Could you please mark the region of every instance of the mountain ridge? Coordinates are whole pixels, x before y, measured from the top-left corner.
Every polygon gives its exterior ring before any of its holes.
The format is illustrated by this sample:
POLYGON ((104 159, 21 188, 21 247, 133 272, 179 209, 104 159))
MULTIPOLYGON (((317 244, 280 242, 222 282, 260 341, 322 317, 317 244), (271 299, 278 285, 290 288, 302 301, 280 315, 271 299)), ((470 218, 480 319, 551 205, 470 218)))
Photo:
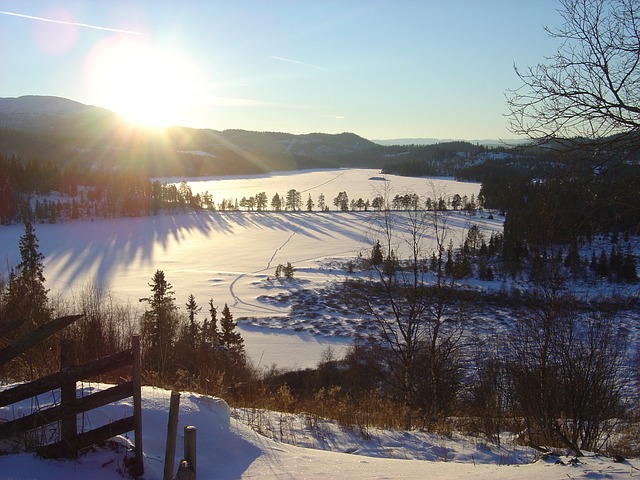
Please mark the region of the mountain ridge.
MULTIPOLYGON (((0 97, 0 114, 61 115, 67 115, 89 110, 99 110, 118 117, 117 113, 101 107, 85 104, 68 98, 46 95, 25 95, 17 97, 0 97)), ((390 139, 364 139, 376 144, 386 146, 421 145, 431 145, 440 143, 459 142, 468 142, 473 144, 502 146, 522 142, 522 140, 514 139, 477 139, 469 140, 457 138, 413 137, 402 137, 390 139)), ((310 132, 302 134, 295 134, 284 132, 265 130, 267 131, 254 131, 261 134, 284 134, 302 137, 316 135, 343 135, 350 132, 344 132, 337 134, 331 134, 320 132, 310 132)), ((192 128, 196 130, 212 130, 208 128, 196 128, 175 125, 167 128, 192 128)), ((244 129, 227 129, 222 131, 255 132, 244 129)))
POLYGON ((183 175, 218 175, 252 173, 309 168, 329 168, 367 165, 371 158, 383 158, 379 152, 382 147, 355 134, 347 132, 339 134, 312 133, 300 135, 278 132, 256 132, 237 129, 220 131, 177 126, 160 129, 147 129, 130 125, 115 112, 60 97, 30 95, 16 98, 0 98, 0 154, 28 159, 36 158, 60 164, 82 164, 97 168, 135 168, 153 176, 183 175))
POLYGON ((38 159, 63 165, 84 165, 95 169, 106 168, 132 169, 153 177, 249 174, 319 168, 385 168, 403 164, 439 160, 447 161, 463 151, 465 156, 481 148, 466 142, 437 143, 432 145, 381 145, 350 132, 336 134, 318 133, 296 134, 281 132, 259 132, 239 129, 217 130, 177 126, 160 129, 147 129, 130 125, 115 112, 60 97, 29 95, 15 98, 0 98, 0 155, 20 157, 25 160, 38 159))
POLYGON ((39 95, 27 95, 18 97, 0 97, 0 113, 16 113, 39 114, 47 115, 50 114, 66 114, 80 111, 90 106, 63 97, 39 95))
POLYGON ((418 137, 412 138, 379 139, 372 139, 371 141, 380 145, 386 146, 413 145, 432 145, 444 143, 459 142, 464 142, 491 147, 507 147, 521 145, 528 142, 530 140, 516 139, 474 139, 470 140, 462 139, 441 139, 430 137, 418 137))

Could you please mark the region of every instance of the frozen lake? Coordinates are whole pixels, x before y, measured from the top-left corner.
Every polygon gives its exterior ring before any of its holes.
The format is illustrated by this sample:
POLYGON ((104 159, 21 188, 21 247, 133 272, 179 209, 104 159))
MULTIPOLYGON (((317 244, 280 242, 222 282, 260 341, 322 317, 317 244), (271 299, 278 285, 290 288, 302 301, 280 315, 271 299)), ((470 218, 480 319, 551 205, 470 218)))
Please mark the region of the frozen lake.
MULTIPOLYGON (((267 284, 279 263, 291 262, 296 267, 296 279, 313 284, 344 279, 345 272, 327 266, 354 258, 360 252, 369 252, 371 245, 371 212, 336 212, 332 199, 341 191, 346 191, 350 198, 372 199, 386 185, 399 195, 411 190, 421 196, 432 196, 434 189, 443 194, 478 195, 480 185, 449 180, 388 176, 383 182, 378 170, 351 169, 294 172, 234 178, 188 179, 193 193, 209 191, 217 202, 223 198, 240 198, 264 191, 270 199, 276 192, 283 196, 290 188, 300 191, 304 202, 310 193, 315 202, 322 192, 332 212, 208 212, 48 224, 35 225, 41 251, 45 257, 45 277, 52 294, 72 295, 92 280, 108 287, 118 300, 140 308, 139 299, 150 295, 149 284, 156 269, 163 270, 168 281, 173 285, 178 305, 183 306, 190 293, 202 307, 212 298, 221 307, 227 302, 235 318, 285 315, 288 311, 287 305, 260 302, 260 295, 277 293, 277 285, 267 284)), ((333 345, 339 350, 350 342, 343 338, 317 337, 301 332, 286 332, 241 326, 248 353, 254 362, 262 366, 301 367, 315 366, 327 345, 333 345)), ((5 277, 9 267, 16 264, 19 258, 18 241, 23 232, 23 225, 0 227, 0 271, 5 277)))

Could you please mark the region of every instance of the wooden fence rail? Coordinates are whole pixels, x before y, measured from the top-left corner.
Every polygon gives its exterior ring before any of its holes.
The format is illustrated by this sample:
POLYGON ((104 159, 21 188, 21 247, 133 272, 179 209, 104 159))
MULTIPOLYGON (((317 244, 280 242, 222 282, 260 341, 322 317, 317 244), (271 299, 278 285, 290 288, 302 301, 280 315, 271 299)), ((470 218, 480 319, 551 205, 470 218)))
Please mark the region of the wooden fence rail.
POLYGON ((32 382, 15 386, 0 393, 0 408, 56 389, 61 391, 61 403, 26 416, 0 424, 0 439, 9 438, 49 424, 60 422, 60 440, 56 443, 40 446, 36 452, 45 457, 77 456, 78 451, 91 445, 130 431, 134 431, 135 439, 135 461, 133 474, 140 477, 143 473, 141 399, 140 362, 140 336, 133 336, 131 348, 115 354, 77 366, 70 366, 64 359, 69 347, 64 348, 61 363, 61 371, 41 378, 32 382), (133 415, 86 432, 77 433, 77 415, 128 397, 133 397, 133 415), (132 366, 132 380, 96 393, 76 399, 76 382, 122 368, 127 366, 132 366))
POLYGON ((31 382, 18 385, 9 389, 0 392, 0 407, 15 403, 40 394, 59 388, 62 383, 75 382, 107 373, 114 370, 128 366, 132 364, 133 353, 131 348, 117 353, 92 361, 80 366, 63 370, 46 376, 31 382))
MULTIPOLYGON (((0 366, 8 362, 37 344, 40 343, 72 323, 83 317, 85 315, 69 315, 71 316, 60 317, 40 326, 14 343, 1 350, 0 351, 0 366)), ((4 326, 8 331, 11 327, 4 326)))

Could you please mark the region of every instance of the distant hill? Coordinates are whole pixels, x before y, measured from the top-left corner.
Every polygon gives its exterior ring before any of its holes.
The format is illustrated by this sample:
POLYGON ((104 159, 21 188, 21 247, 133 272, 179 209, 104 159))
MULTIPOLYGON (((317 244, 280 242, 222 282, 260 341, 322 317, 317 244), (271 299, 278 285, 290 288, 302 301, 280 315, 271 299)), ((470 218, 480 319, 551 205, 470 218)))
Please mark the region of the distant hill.
POLYGON ((316 168, 362 167, 371 168, 386 168, 409 163, 447 161, 447 170, 437 169, 431 171, 451 172, 451 162, 457 162, 456 152, 464 152, 464 162, 469 163, 469 156, 478 150, 477 146, 461 141, 418 146, 417 139, 403 139, 393 146, 381 145, 351 133, 332 134, 314 133, 299 135, 277 132, 259 132, 240 130, 220 131, 182 127, 172 127, 159 131, 132 127, 112 111, 63 98, 48 96, 26 96, 17 98, 0 98, 0 153, 6 157, 16 156, 25 160, 38 159, 42 161, 65 165, 77 164, 99 168, 129 168, 151 176, 193 176, 243 174, 316 168))
POLYGON ((491 147, 499 147, 521 145, 527 142, 529 140, 513 139, 490 139, 472 140, 450 139, 424 138, 398 138, 394 139, 375 139, 371 141, 381 145, 389 146, 400 145, 432 145, 442 143, 463 142, 467 142, 475 145, 479 145, 491 147))
POLYGON ((16 98, 0 98, 0 113, 7 114, 53 115, 67 114, 74 113, 84 110, 88 107, 81 103, 71 100, 59 97, 51 96, 24 96, 16 98))
POLYGON ((443 140, 435 138, 398 138, 394 139, 377 139, 371 140, 375 143, 382 145, 390 146, 397 145, 429 145, 439 143, 447 140, 443 140))
POLYGON ((332 135, 319 133, 296 135, 284 133, 235 130, 219 131, 181 127, 173 127, 160 131, 132 127, 111 111, 58 97, 44 96, 26 96, 17 98, 0 98, 0 152, 6 156, 14 155, 27 160, 32 158, 59 163, 79 162, 98 166, 109 165, 141 169, 152 175, 201 175, 249 173, 307 168, 365 166, 368 160, 382 157, 382 147, 352 133, 332 135))

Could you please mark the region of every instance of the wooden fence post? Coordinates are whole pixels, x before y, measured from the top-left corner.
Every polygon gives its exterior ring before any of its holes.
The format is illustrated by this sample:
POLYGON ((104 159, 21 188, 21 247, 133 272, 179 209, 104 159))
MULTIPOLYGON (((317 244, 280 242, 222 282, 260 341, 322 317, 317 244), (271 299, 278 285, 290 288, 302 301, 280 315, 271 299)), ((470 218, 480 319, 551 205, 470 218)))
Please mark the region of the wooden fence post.
POLYGON ((196 458, 197 460, 196 435, 196 426, 184 426, 184 458, 192 469, 194 473, 193 476, 193 480, 195 480, 197 475, 197 465, 196 458))
POLYGON ((165 455, 164 472, 163 480, 172 480, 173 476, 175 454, 177 435, 178 418, 180 398, 180 391, 172 391, 171 395, 169 411, 169 416, 167 430, 167 435, 165 455))
POLYGON ((135 475, 142 476, 144 472, 143 450, 142 433, 142 417, 141 394, 141 364, 140 339, 140 335, 132 335, 133 370, 132 378, 133 384, 133 404, 134 410, 133 414, 134 420, 135 448, 136 463, 135 466, 135 475))
MULTIPOLYGON (((64 450, 64 455, 71 458, 74 458, 78 455, 74 445, 77 435, 77 417, 75 411, 70 409, 69 413, 64 414, 61 418, 60 431, 60 440, 65 445, 64 450)), ((60 350, 60 372, 75 366, 75 342, 67 340, 62 342, 60 350)), ((61 384, 60 388, 61 402, 61 406, 72 404, 76 399, 76 383, 73 379, 61 384)))
MULTIPOLYGON (((20 384, 0 392, 0 407, 12 404, 56 389, 60 390, 60 403, 7 422, 0 422, 0 440, 16 436, 37 428, 52 424, 59 424, 60 440, 53 443, 43 443, 34 449, 40 455, 47 458, 75 457, 81 449, 127 432, 135 431, 135 457, 130 473, 139 478, 144 472, 142 429, 140 343, 140 336, 132 336, 132 348, 75 367, 75 346, 69 342, 61 344, 60 359, 60 371, 25 384, 20 384), (133 397, 133 415, 125 417, 88 431, 77 433, 77 415, 129 397, 133 397), (127 366, 133 366, 132 380, 80 398, 76 398, 76 385, 78 381, 97 376, 127 366)), ((17 346, 13 344, 0 352, 0 362, 13 358, 33 345, 36 337, 49 336, 53 330, 48 327, 34 336, 29 336, 17 346)), ((60 329, 60 322, 65 323, 82 316, 57 318, 56 328, 60 329)))

